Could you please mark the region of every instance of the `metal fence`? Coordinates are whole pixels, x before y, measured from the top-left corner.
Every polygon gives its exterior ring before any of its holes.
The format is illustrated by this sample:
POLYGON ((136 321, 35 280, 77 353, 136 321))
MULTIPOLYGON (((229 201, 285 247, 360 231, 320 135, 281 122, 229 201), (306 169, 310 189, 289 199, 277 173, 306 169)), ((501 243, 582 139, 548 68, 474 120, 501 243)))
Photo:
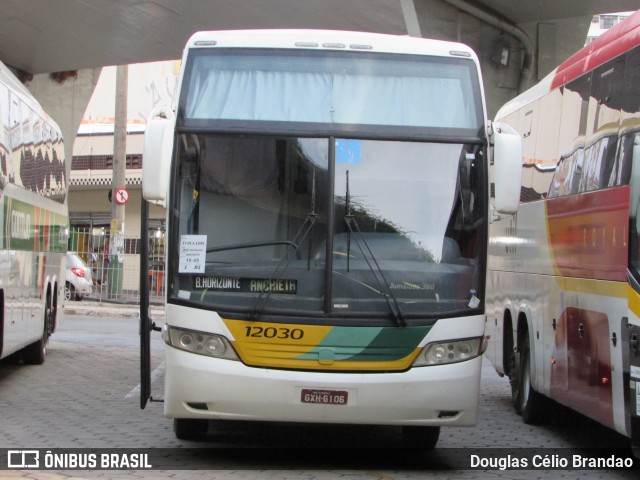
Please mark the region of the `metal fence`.
MULTIPOLYGON (((119 302, 126 303, 139 303, 140 295, 140 263, 141 241, 139 236, 116 234, 110 234, 105 227, 81 228, 75 228, 70 229, 69 250, 77 253, 85 262, 91 270, 93 289, 92 294, 85 296, 86 300, 119 302)), ((147 278, 148 278, 150 299, 153 303, 161 302, 164 297, 165 287, 164 267, 165 263, 165 241, 163 232, 157 230, 149 233, 149 256, 147 278)))

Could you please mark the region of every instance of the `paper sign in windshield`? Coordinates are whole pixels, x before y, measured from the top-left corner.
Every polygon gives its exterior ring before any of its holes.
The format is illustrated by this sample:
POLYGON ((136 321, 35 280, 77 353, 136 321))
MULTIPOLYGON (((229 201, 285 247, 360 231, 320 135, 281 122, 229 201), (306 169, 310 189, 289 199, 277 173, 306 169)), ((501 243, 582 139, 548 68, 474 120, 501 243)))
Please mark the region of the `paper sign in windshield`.
POLYGON ((204 273, 205 269, 207 239, 207 235, 182 235, 180 238, 179 261, 179 273, 204 273))

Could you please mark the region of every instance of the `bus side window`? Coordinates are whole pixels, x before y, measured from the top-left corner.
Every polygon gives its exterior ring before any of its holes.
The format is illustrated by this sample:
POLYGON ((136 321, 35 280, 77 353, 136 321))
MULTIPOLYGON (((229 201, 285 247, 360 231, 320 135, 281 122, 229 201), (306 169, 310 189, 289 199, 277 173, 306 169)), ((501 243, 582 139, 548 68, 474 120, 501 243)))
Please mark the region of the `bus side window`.
POLYGON ((585 152, 583 148, 579 148, 573 155, 574 159, 570 179, 570 184, 566 187, 567 193, 575 194, 582 191, 584 164, 585 152))
POLYGON ((640 45, 629 52, 626 57, 625 73, 624 78, 624 87, 622 97, 622 108, 623 114, 630 115, 637 118, 640 111, 640 95, 637 94, 637 87, 640 83, 640 45))
POLYGON ((628 163, 632 164, 630 182, 631 186, 630 201, 630 227, 633 231, 629 231, 629 265, 635 268, 628 269, 636 275, 640 267, 640 246, 639 242, 640 236, 640 215, 637 214, 640 207, 640 132, 632 135, 627 136, 625 140, 630 139, 622 144, 625 152, 625 156, 629 158, 628 163))
POLYGON ((589 118, 593 119, 592 132, 587 132, 588 138, 586 143, 590 146, 590 155, 589 176, 586 180, 584 191, 606 188, 609 184, 615 161, 618 143, 616 139, 618 130, 620 124, 624 77, 625 73, 625 57, 621 56, 607 62, 596 69, 593 73, 592 79, 591 96, 589 104, 589 118))
POLYGON ((640 206, 640 132, 624 137, 622 144, 621 149, 626 160, 631 165, 630 172, 631 170, 630 181, 631 187, 630 210, 630 218, 636 218, 636 231, 640 233, 640 217, 638 214, 638 209, 640 206))
POLYGON ((627 185, 630 183, 631 179, 633 160, 633 149, 635 144, 640 144, 640 134, 636 133, 622 135, 618 142, 617 154, 613 166, 611 174, 609 178, 608 187, 627 185))
MULTIPOLYGON (((637 87, 640 83, 640 47, 637 47, 627 53, 624 78, 624 88, 622 93, 621 108, 621 125, 637 125, 640 118, 640 95, 637 94, 637 87)), ((637 178, 640 173, 638 171, 640 160, 634 152, 640 144, 640 134, 637 127, 633 127, 635 131, 628 132, 620 139, 620 146, 618 150, 616 174, 616 184, 621 185, 632 183, 632 190, 639 187, 633 185, 638 182, 631 179, 632 175, 637 178)))

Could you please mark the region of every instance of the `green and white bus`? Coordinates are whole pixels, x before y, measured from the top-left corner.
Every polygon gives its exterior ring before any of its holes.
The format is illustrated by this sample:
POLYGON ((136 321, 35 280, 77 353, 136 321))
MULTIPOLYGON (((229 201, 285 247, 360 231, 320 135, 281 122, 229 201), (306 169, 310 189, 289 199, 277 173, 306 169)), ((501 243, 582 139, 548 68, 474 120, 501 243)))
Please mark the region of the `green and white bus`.
MULTIPOLYGON (((166 322, 162 334, 166 344, 165 415, 173 420, 178 438, 192 438, 207 433, 209 419, 398 425, 409 444, 430 448, 436 445, 441 426, 470 426, 476 424, 485 323, 484 300, 489 192, 488 163, 502 163, 504 179, 520 178, 520 137, 488 123, 477 55, 465 45, 419 38, 337 31, 280 30, 200 32, 191 37, 183 55, 178 108, 156 110, 146 128, 143 174, 143 197, 167 204, 166 322)), ((512 212, 517 205, 519 186, 496 185, 499 210, 512 212)), ((147 364, 141 401, 143 408, 150 390, 147 364)))
POLYGON ((11 355, 27 363, 40 364, 44 362, 49 338, 58 323, 60 299, 64 289, 68 228, 68 216, 64 145, 59 127, 44 111, 35 99, 6 66, 0 63, 0 242, 0 359, 11 355))

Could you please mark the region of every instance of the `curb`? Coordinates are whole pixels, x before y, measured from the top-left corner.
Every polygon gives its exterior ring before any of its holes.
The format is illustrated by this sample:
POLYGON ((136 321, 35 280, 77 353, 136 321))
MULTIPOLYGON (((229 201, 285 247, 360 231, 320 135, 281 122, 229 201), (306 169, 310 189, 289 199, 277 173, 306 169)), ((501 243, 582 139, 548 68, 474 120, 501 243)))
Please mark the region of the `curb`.
MULTIPOLYGON (((139 318, 140 310, 138 305, 91 302, 84 302, 68 301, 63 305, 62 312, 67 315, 77 315, 103 317, 109 316, 113 316, 129 318, 139 318)), ((150 316, 155 317, 164 315, 164 306, 151 305, 149 309, 150 316)))

